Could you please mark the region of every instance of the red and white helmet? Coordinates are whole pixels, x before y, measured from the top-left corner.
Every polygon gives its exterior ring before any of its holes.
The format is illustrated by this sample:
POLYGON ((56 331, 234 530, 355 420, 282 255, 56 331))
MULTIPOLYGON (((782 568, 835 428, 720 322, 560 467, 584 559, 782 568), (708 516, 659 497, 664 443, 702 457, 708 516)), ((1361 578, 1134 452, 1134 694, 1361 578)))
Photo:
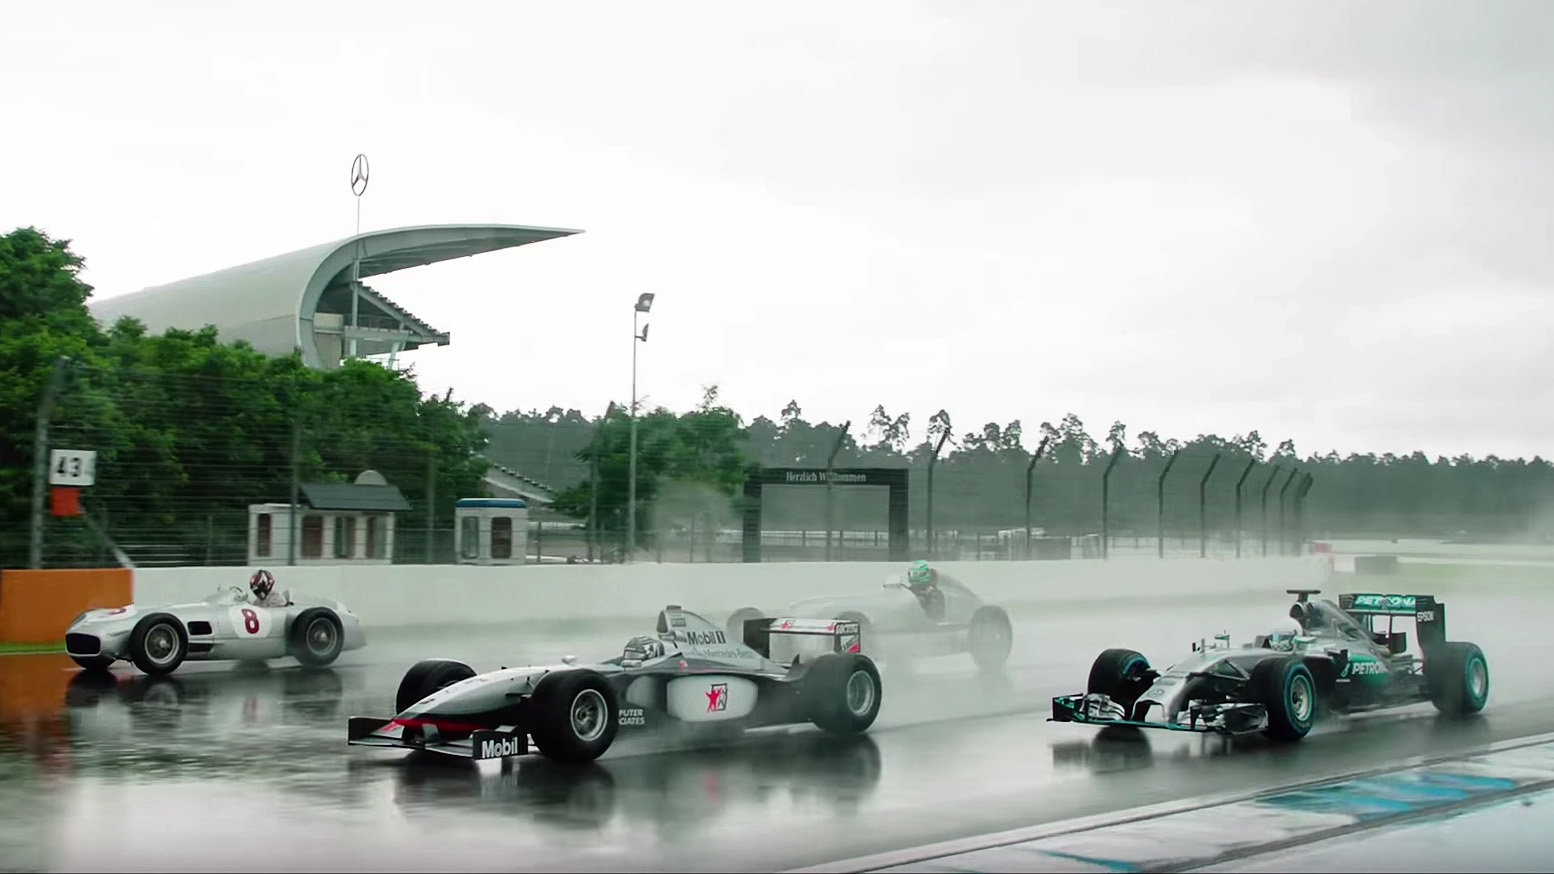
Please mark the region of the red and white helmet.
POLYGON ((268 596, 275 586, 275 579, 269 570, 259 569, 253 573, 250 579, 250 588, 256 598, 262 600, 268 596))

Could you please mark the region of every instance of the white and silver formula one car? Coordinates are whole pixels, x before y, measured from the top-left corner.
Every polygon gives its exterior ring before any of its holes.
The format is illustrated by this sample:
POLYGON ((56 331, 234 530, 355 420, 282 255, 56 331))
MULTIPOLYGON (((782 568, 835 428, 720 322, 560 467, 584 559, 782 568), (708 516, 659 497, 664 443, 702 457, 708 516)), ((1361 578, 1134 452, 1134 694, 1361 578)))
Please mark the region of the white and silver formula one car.
POLYGON ((416 750, 474 759, 504 758, 529 754, 530 741, 545 758, 576 763, 593 761, 609 749, 618 732, 713 724, 742 728, 811 723, 831 734, 856 735, 871 727, 883 700, 879 675, 871 659, 861 654, 857 623, 787 619, 750 621, 737 641, 698 614, 672 604, 659 613, 655 634, 632 637, 621 655, 592 665, 578 665, 571 656, 554 665, 514 667, 479 674, 466 663, 448 659, 424 660, 409 669, 398 688, 395 717, 350 717, 347 730, 347 744, 416 750))
MULTIPOLYGON (((785 616, 807 619, 830 619, 858 622, 868 646, 866 653, 887 660, 893 655, 912 657, 930 657, 968 653, 978 668, 989 672, 1003 669, 1012 648, 1012 623, 1004 608, 986 603, 965 585, 942 574, 935 574, 934 589, 915 591, 898 576, 891 576, 879 589, 797 601, 780 612, 785 616)), ((727 623, 731 634, 748 620, 765 616, 759 608, 745 607, 734 612, 727 623)))
POLYGON ((169 674, 186 660, 207 661, 223 660, 256 661, 292 656, 307 667, 330 665, 343 652, 364 647, 365 637, 359 617, 336 600, 296 594, 285 607, 264 607, 252 603, 248 592, 236 587, 224 587, 200 602, 150 607, 136 605, 88 610, 75 618, 65 632, 66 653, 85 670, 105 670, 119 659, 128 660, 146 674, 169 674))

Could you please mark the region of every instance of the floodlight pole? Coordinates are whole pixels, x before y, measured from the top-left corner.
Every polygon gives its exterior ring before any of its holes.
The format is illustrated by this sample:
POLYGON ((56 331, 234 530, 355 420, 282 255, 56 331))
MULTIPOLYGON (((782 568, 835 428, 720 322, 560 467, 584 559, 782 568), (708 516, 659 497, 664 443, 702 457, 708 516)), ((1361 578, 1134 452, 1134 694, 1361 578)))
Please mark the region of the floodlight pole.
POLYGON ((636 539, 637 448, 638 442, 637 405, 637 342, 647 342, 647 326, 639 328, 640 315, 650 311, 655 295, 651 293, 642 293, 635 305, 633 313, 633 339, 630 417, 628 505, 626 553, 629 561, 634 554, 636 539))

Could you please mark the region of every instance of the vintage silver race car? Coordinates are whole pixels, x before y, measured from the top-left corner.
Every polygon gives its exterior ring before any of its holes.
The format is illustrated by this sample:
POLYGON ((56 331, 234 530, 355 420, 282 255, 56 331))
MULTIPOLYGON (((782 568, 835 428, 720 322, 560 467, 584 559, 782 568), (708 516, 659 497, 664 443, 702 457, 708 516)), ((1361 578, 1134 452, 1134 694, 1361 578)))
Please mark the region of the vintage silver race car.
POLYGON ((223 660, 256 661, 292 656, 305 666, 328 666, 343 652, 364 647, 365 637, 359 617, 336 600, 297 594, 286 607, 263 607, 253 604, 246 589, 226 587, 197 603, 148 607, 136 605, 88 610, 77 616, 65 630, 66 653, 85 670, 104 670, 121 658, 129 661, 146 674, 168 674, 187 660, 223 660))
MULTIPOLYGON (((978 668, 991 671, 1001 669, 1007 661, 1012 645, 1012 623, 1004 608, 987 604, 965 585, 941 574, 937 580, 937 596, 919 597, 897 576, 892 576, 877 590, 808 599, 790 604, 780 615, 810 619, 836 619, 860 623, 870 655, 887 660, 892 656, 924 657, 969 653, 978 668)), ((734 612, 727 623, 731 633, 748 620, 766 616, 759 608, 745 607, 734 612)))
POLYGON ((1224 634, 1192 644, 1194 654, 1162 672, 1152 669, 1143 655, 1130 649, 1108 649, 1094 660, 1085 693, 1053 698, 1051 721, 1127 726, 1236 735, 1260 731, 1274 740, 1298 741, 1311 730, 1319 713, 1343 714, 1429 702, 1445 715, 1476 714, 1486 705, 1489 689, 1488 661, 1476 643, 1446 641, 1446 605, 1429 595, 1342 593, 1338 602, 1309 600, 1320 590, 1291 589, 1297 600, 1288 612, 1295 632, 1288 636, 1262 635, 1236 648, 1224 634), (1407 632, 1393 627, 1400 617, 1414 620, 1419 653, 1409 652, 1407 632))
POLYGON ((740 728, 810 723, 831 734, 856 735, 870 728, 883 701, 879 675, 871 659, 861 654, 857 623, 791 619, 750 621, 735 640, 705 618, 672 604, 659 613, 655 634, 632 637, 619 657, 583 666, 570 656, 553 665, 509 667, 481 674, 462 661, 429 659, 412 666, 399 685, 395 717, 350 717, 347 728, 347 744, 416 750, 474 759, 504 758, 528 754, 531 742, 546 759, 588 763, 609 750, 619 730, 653 730, 675 725, 696 727, 716 725, 740 728))

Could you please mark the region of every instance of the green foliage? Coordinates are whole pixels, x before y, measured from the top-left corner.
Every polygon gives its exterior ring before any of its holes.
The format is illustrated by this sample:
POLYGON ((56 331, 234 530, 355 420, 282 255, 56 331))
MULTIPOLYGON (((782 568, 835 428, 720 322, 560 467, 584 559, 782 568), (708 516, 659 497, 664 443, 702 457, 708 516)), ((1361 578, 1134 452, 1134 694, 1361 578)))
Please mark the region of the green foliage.
MULTIPOLYGON (((375 469, 402 490, 414 509, 398 518, 401 532, 424 525, 429 512, 451 529, 454 500, 480 494, 487 462, 477 455, 487 443, 478 412, 448 398, 422 397, 413 376, 358 359, 327 373, 305 368, 299 356, 268 357, 242 342, 222 343, 214 328, 149 335, 141 324, 128 318, 102 331, 85 308, 92 289, 77 279, 82 262, 66 244, 25 228, 0 239, 0 484, 0 564, 14 566, 24 561, 33 475, 33 431, 48 375, 57 357, 69 356, 68 378, 52 417, 51 445, 98 451, 97 483, 82 497, 86 512, 108 515, 116 538, 135 556, 132 541, 156 540, 172 554, 201 554, 216 546, 223 555, 245 554, 247 504, 290 501, 294 459, 299 481, 348 481, 365 469, 375 469), (428 507, 428 488, 436 491, 436 507, 428 507)), ((77 526, 50 534, 51 548, 92 542, 77 526)))
MULTIPOLYGON (((638 530, 647 538, 653 530, 673 525, 677 517, 725 516, 732 500, 752 468, 745 451, 746 431, 738 414, 716 402, 716 388, 709 388, 699 408, 679 415, 660 407, 637 417, 637 478, 638 530), (671 502, 660 501, 667 489, 675 494, 671 502), (656 507, 659 526, 650 525, 656 507)), ((597 460, 598 480, 597 509, 600 530, 624 531, 629 501, 631 420, 626 407, 614 407, 596 425, 589 444, 577 451, 577 457, 587 465, 591 474, 558 494, 551 509, 586 521, 594 504, 594 483, 591 472, 597 460)))

